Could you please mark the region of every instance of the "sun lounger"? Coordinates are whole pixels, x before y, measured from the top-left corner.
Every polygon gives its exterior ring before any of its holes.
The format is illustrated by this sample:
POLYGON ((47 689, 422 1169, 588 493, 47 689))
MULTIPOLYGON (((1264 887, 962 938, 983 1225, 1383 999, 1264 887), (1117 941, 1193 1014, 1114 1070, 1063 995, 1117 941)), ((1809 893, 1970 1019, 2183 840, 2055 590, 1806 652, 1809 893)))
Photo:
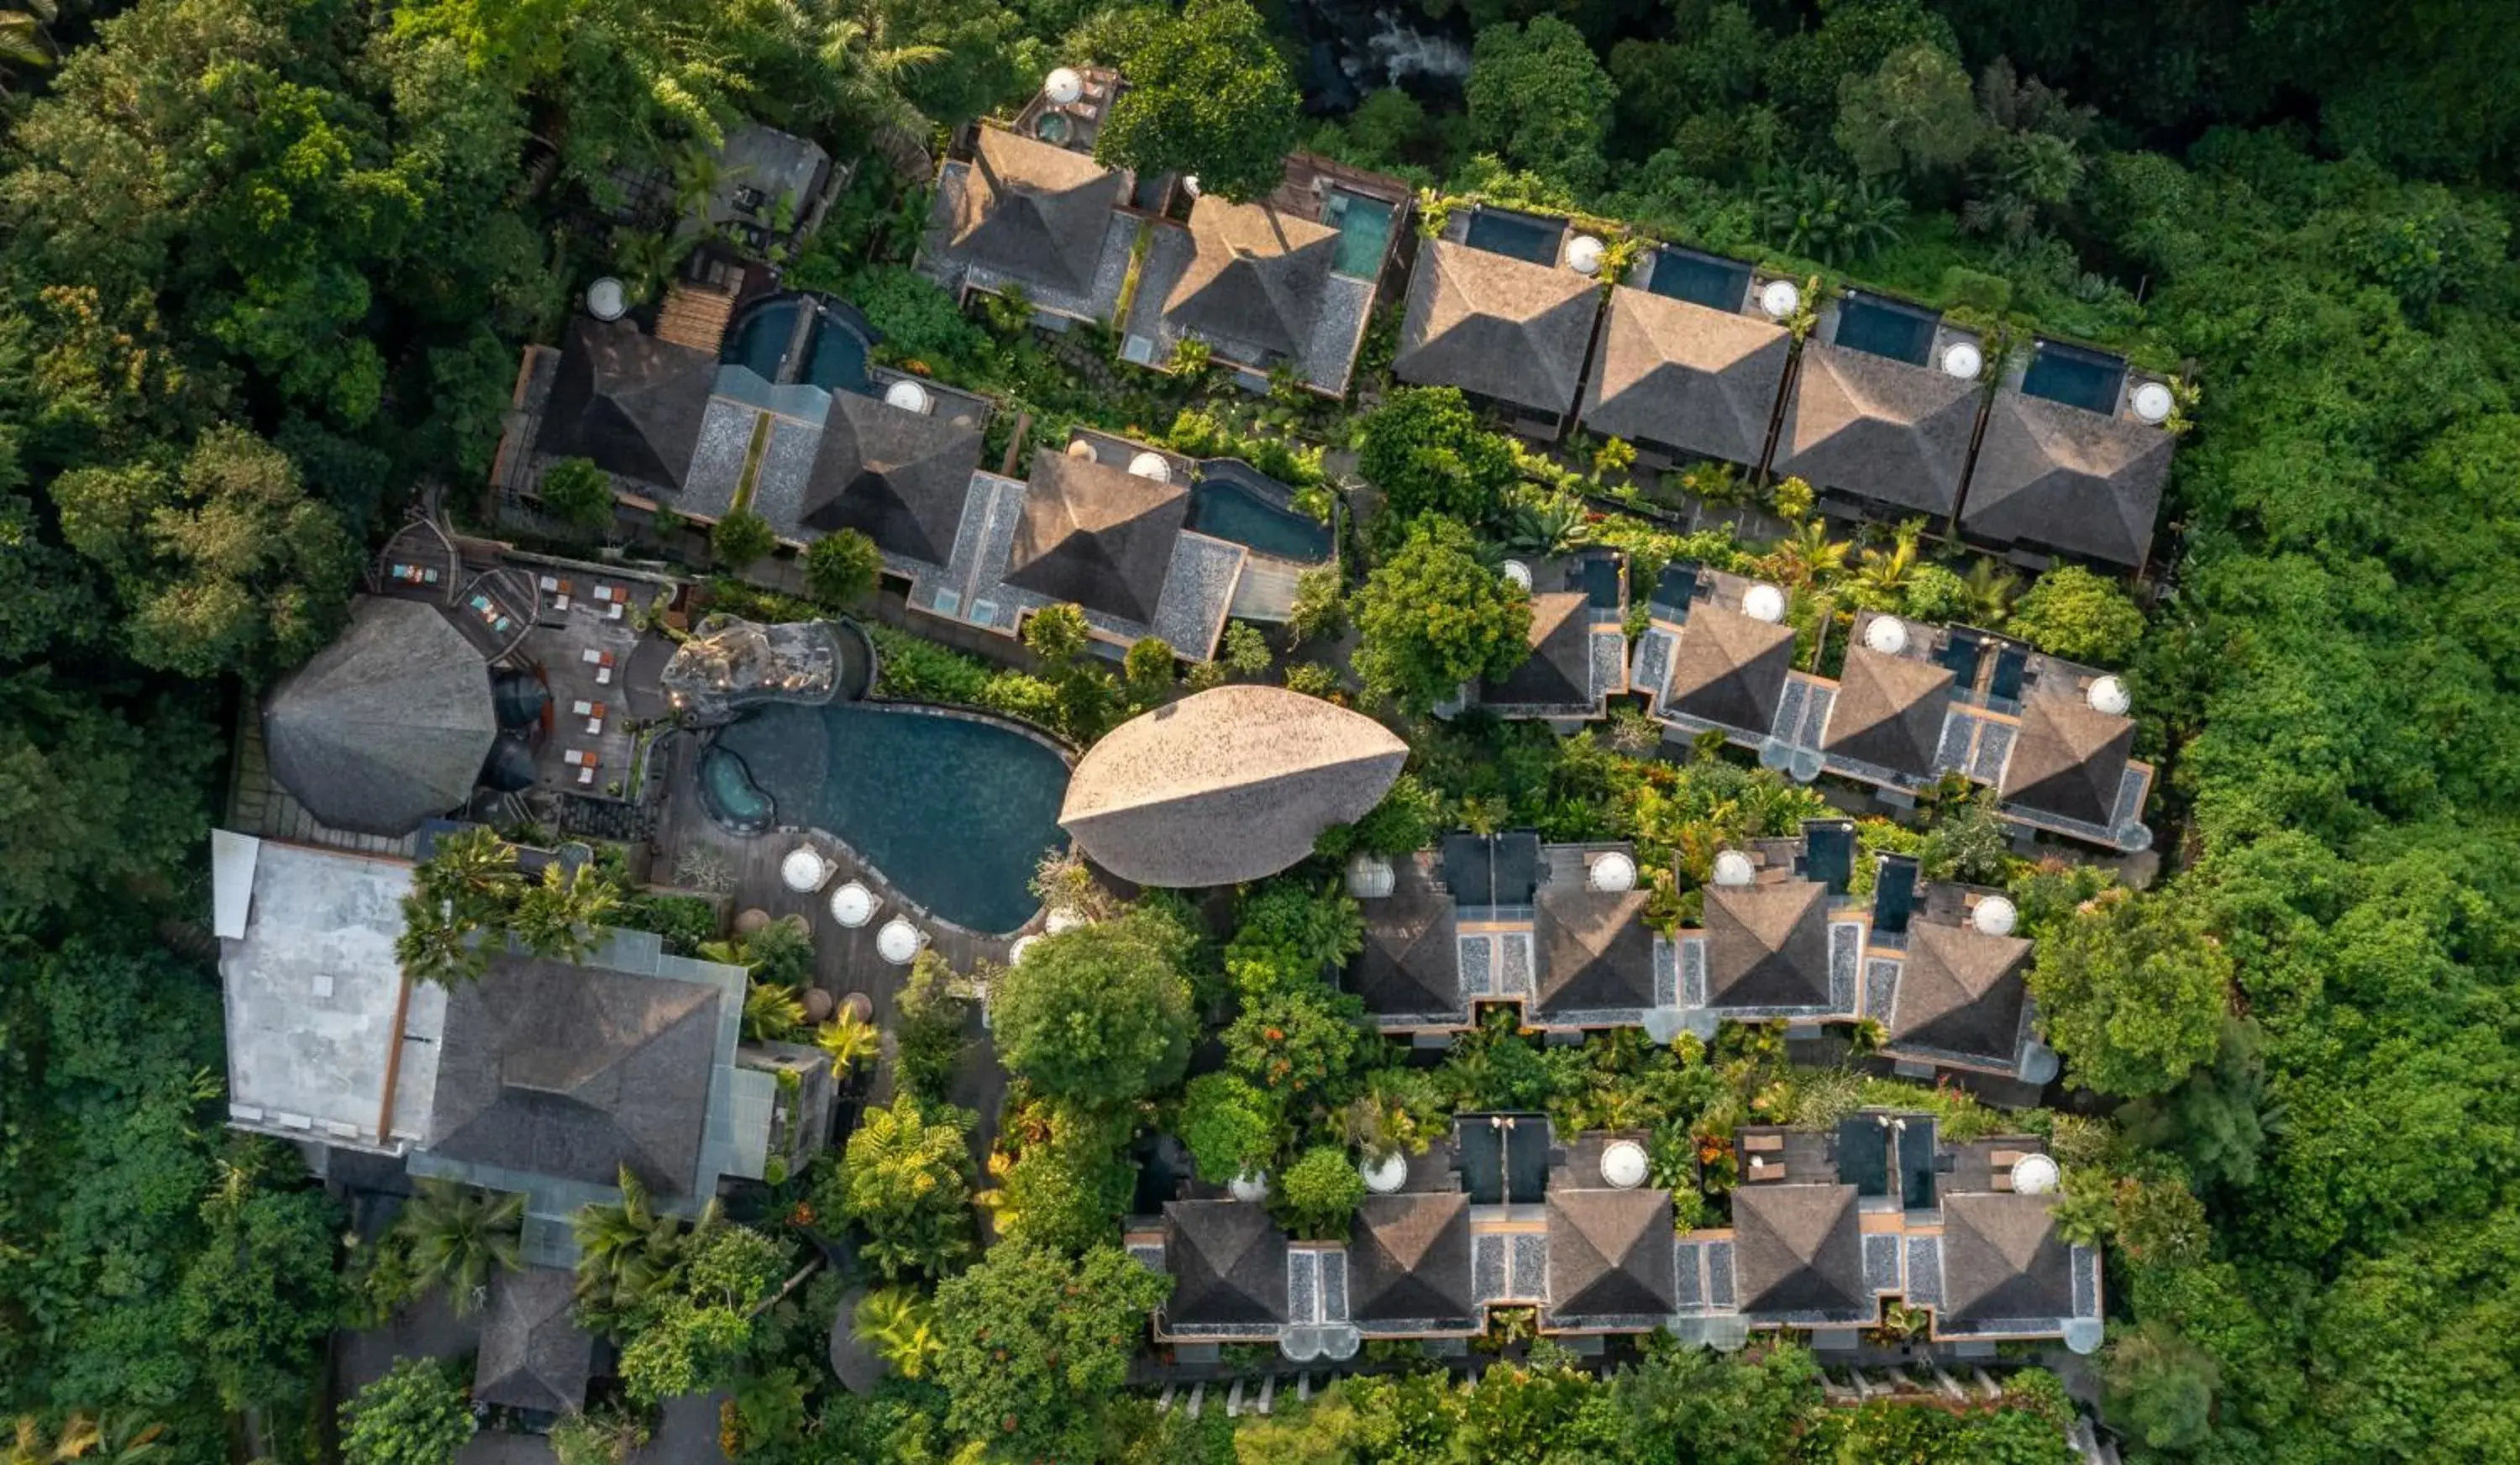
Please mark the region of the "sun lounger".
POLYGON ((609 666, 603 666, 598 669, 595 680, 599 686, 606 686, 610 684, 613 672, 609 666))
POLYGON ((595 778, 595 770, 590 767, 580 769, 576 781, 582 785, 591 785, 595 778))
POLYGON ((1771 1132, 1746 1135, 1742 1140, 1743 1150, 1753 1152, 1778 1152, 1784 1148, 1784 1135, 1771 1132))

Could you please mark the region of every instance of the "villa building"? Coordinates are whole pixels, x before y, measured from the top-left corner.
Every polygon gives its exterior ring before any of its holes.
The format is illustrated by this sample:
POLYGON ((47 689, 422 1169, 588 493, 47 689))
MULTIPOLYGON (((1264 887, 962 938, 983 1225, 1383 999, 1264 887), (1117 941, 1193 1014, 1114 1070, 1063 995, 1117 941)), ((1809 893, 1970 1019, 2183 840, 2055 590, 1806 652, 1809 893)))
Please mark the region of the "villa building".
POLYGON ((1647 630, 1637 644, 1629 680, 1674 737, 1715 731, 1798 780, 1830 774, 1871 786, 1884 803, 1901 808, 1953 775, 1995 788, 2000 813, 2019 827, 2129 853, 2150 847, 2151 833, 2141 821, 2154 770, 2131 756, 2135 730, 2124 681, 1988 632, 1925 625, 1883 612, 1858 611, 1840 679, 1797 671, 1784 593, 1778 588, 1683 561, 1663 568, 1652 593, 1647 630))
MULTIPOLYGON (((1111 321, 1117 309, 1143 215, 1132 207, 1136 186, 1132 173, 1096 163, 1090 151, 1061 145, 1068 133, 1035 118, 1029 131, 981 122, 965 129, 941 169, 924 241, 915 267, 965 300, 973 292, 1020 293, 1042 325, 1057 328, 1072 321, 1111 321)), ((1117 86, 1108 72, 1100 72, 1088 88, 1117 86)), ((1065 121, 1067 112, 1043 113, 1065 121)))
POLYGON ((2100 1277, 2096 1252, 2065 1241, 2055 1229, 2056 1166, 2028 1135, 1941 1142, 1930 1115, 1866 1110, 1822 1131, 1747 1127, 1735 1137, 1737 1185, 1709 1188, 1731 1208, 1728 1223, 1676 1232, 1673 1190, 1655 1183, 1642 1133, 1586 1132, 1558 1141, 1543 1114, 1461 1115, 1448 1143, 1361 1164, 1368 1191, 1342 1240, 1289 1240, 1254 1194, 1192 1183, 1127 1227, 1130 1252, 1176 1285, 1154 1316, 1155 1337, 1185 1362, 1212 1358, 1221 1345, 1273 1344, 1294 1360, 1353 1358, 1365 1341, 1418 1341, 1437 1354, 1460 1354, 1499 1308, 1531 1309, 1540 1331, 1582 1353, 1599 1352, 1605 1337, 1667 1330, 1684 1342, 1738 1349, 1753 1331, 1793 1331, 1822 1350, 1849 1350, 1897 1304, 1927 1313, 1924 1341, 1955 1358, 1990 1358, 2000 1341, 2052 1340, 2085 1354, 2101 1343, 2100 1277))
POLYGON ((1816 334, 1803 345, 1768 469, 1776 476, 1802 476, 1820 492, 1822 508, 1862 515, 1949 521, 1956 510, 1984 395, 1978 381, 1984 356, 1976 336, 1942 322, 1935 313, 1898 301, 1851 290, 1822 310, 1816 334))
POLYGON ((1638 449, 1640 463, 1658 467, 1710 459, 1753 469, 1765 461, 1794 345, 1791 332, 1756 305, 1761 283, 1744 264, 1664 244, 1643 252, 1622 283, 1611 287, 1581 413, 1583 427, 1598 436, 1623 438, 1638 449))
POLYGON ((1477 705, 1503 719, 1544 721, 1568 733, 1607 716, 1609 696, 1627 691, 1626 592, 1625 555, 1608 549, 1592 549, 1541 561, 1506 560, 1503 572, 1528 593, 1532 611, 1528 657, 1506 677, 1465 684, 1453 701, 1435 710, 1441 717, 1477 705))
POLYGON ((2177 401, 2167 381, 2131 372, 2120 358, 2057 342, 2035 339, 2026 354, 2008 364, 2004 381, 1992 398, 1967 488, 1957 516, 1959 532, 1968 539, 2007 550, 2019 546, 2138 569, 2144 566, 2176 439, 2168 424, 2177 401))
POLYGON ((1553 441, 1576 407, 1600 305, 1599 242, 1573 235, 1562 221, 1479 205, 1449 217, 1442 237, 1423 243, 1416 260, 1393 373, 1402 382, 1449 386, 1505 411, 1518 432, 1553 441), (1568 254, 1578 242, 1592 244, 1591 254, 1568 254))

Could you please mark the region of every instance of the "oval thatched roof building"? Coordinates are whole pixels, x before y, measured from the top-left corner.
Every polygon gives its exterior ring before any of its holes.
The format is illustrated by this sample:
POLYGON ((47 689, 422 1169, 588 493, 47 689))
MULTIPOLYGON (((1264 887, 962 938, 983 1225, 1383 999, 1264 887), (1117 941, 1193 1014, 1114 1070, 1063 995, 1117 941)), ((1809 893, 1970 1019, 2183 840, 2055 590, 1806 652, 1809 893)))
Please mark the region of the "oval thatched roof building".
POLYGON ((1059 820, 1088 857, 1115 875, 1146 886, 1201 887, 1257 879, 1282 871, 1309 855, 1320 832, 1370 812, 1394 783, 1409 754, 1404 742, 1373 720, 1312 696, 1267 686, 1232 686, 1207 690, 1129 721, 1094 746, 1075 768, 1059 820))

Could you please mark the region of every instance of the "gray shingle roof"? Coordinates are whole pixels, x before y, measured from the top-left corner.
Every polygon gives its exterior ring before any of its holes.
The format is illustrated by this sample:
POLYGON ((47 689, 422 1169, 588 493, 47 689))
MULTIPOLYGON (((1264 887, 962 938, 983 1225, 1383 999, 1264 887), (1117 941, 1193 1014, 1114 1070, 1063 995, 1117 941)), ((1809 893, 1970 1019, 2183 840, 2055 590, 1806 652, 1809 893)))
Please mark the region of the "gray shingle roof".
POLYGON ((1349 986, 1374 1014, 1395 1017, 1429 1016, 1462 1011, 1463 1004, 1460 990, 1456 904, 1451 893, 1437 889, 1421 858, 1394 861, 1395 885, 1391 896, 1361 902, 1365 928, 1363 948, 1351 963, 1349 986))
POLYGON ((1893 1044, 1912 1044, 2009 1065, 2016 1053, 2025 996, 2022 972, 2033 945, 2025 939, 1988 935, 1968 926, 1920 921, 1912 925, 1889 1036, 1893 1044))
POLYGON ((2099 825, 2110 824, 2134 739, 2134 723, 2128 718, 2101 713, 2070 695, 2032 696, 2020 710, 2018 730, 1999 788, 2002 799, 2048 814, 2099 825))
POLYGON ((1165 1262, 1176 1285, 1163 1310, 1173 1329, 1285 1322, 1287 1291, 1287 1239, 1263 1206, 1233 1200, 1169 1201, 1164 1207, 1166 1233, 1165 1262))
POLYGON ((1967 533, 2005 543, 2025 542, 2128 565, 2138 565, 2146 558, 2176 439, 2164 430, 2012 392, 1997 395, 1971 475, 1960 526, 1967 533))
POLYGON ((1011 554, 1007 584, 1142 625, 1152 624, 1190 504, 1186 487, 1130 473, 1123 468, 1045 449, 1037 450, 1011 554))
POLYGON ((878 399, 845 391, 832 394, 832 407, 822 432, 800 516, 803 525, 827 533, 846 528, 865 533, 881 551, 939 567, 950 559, 970 481, 983 454, 980 432, 941 418, 903 410, 878 399))
POLYGON ((1674 1214, 1668 1190, 1554 1189, 1548 1193, 1549 1291, 1551 1318, 1668 1316, 1678 1311, 1674 1214))
POLYGON ((1587 392, 1583 423, 1596 433, 1653 443, 1746 465, 1756 465, 1764 451, 1792 344, 1790 332, 1770 322, 1623 286, 1611 289, 1600 350, 1587 392))
POLYGON ((445 1157, 537 1175, 608 1185, 625 1165, 660 1197, 695 1194, 711 1074, 718 1061, 720 989, 697 983, 636 976, 554 960, 509 957, 496 960, 481 981, 455 986, 448 994, 428 1149, 445 1157))
POLYGON ((1667 710, 1757 733, 1765 733, 1774 722, 1790 666, 1795 634, 1789 626, 1762 621, 1722 606, 1703 602, 1691 607, 1673 653, 1669 683, 1660 704, 1667 710))
POLYGON ((1313 336, 1339 236, 1335 229, 1260 204, 1235 204, 1207 195, 1195 203, 1189 223, 1193 254, 1164 303, 1164 313, 1176 326, 1291 356, 1300 355, 1313 336))
POLYGON ((1814 342, 1806 345, 1777 445, 1774 471, 1930 514, 1948 514, 1955 505, 1980 400, 1976 384, 1929 368, 1912 366, 1862 352, 1814 342))
POLYGON ((1016 280, 1039 280, 1064 292, 1091 293, 1112 209, 1120 201, 1124 175, 1097 164, 1092 157, 995 127, 979 127, 974 157, 947 235, 951 249, 1016 280))
POLYGON ((1544 884, 1537 895, 1535 934, 1541 965, 1535 997, 1540 1008, 1568 1011, 1642 1008, 1655 1005, 1652 934, 1642 919, 1649 893, 1643 890, 1610 893, 1555 882, 1544 884))
POLYGON ((1771 1007, 1826 1005, 1831 1000, 1824 886, 1809 880, 1789 880, 1741 886, 1708 886, 1704 894, 1704 920, 1707 933, 1707 987, 1710 1005, 1771 1007))
POLYGON ((539 452, 562 457, 585 457, 607 471, 645 483, 679 489, 685 485, 720 365, 715 355, 668 342, 644 333, 628 319, 608 323, 581 316, 573 320, 546 406, 536 443, 539 452))
POLYGON ((1840 1184, 1765 1183, 1740 1185, 1732 1194, 1738 1309, 1750 1316, 1797 1315, 1831 1320, 1868 1320, 1877 1315, 1877 1307, 1864 1273, 1856 1188, 1840 1184))
POLYGON ((1884 654, 1860 645, 1849 650, 1821 743, 1827 752, 1921 777, 1932 774, 1955 678, 1950 669, 1912 658, 1884 654))
POLYGON ((396 837, 468 802, 498 732, 486 659, 439 610, 425 601, 364 597, 353 602, 350 624, 341 636, 280 684, 263 709, 264 738, 272 774, 315 818, 338 829, 396 837))
POLYGON ((1308 856, 1323 829, 1363 817, 1389 791, 1408 756, 1408 746, 1374 720, 1316 697, 1263 685, 1215 688, 1132 719, 1098 742, 1075 767, 1059 820, 1086 855, 1113 874, 1143 884, 1188 888, 1231 884, 1275 874, 1308 856))
POLYGON ((1943 1318, 1948 1321, 2048 1320, 2072 1316, 2071 1249, 2055 1228, 2052 1196, 1971 1192, 1945 1196, 1943 1251, 1944 1284, 1943 1318))
POLYGON ((1355 1323, 1413 1322, 1466 1328, 1478 1314, 1473 1286, 1468 1195, 1457 1191, 1367 1196, 1359 1205, 1348 1249, 1349 1318, 1355 1323))
POLYGON ((1575 402, 1599 298, 1598 285, 1579 274, 1439 240, 1427 242, 1418 257, 1393 371, 1404 381, 1454 386, 1487 397, 1557 415, 1569 411, 1575 402))
POLYGON ((1592 688, 1592 642, 1586 596, 1579 592, 1544 592, 1530 596, 1532 617, 1528 640, 1532 652, 1503 679, 1482 684, 1478 700, 1493 706, 1588 707, 1596 701, 1592 688))
POLYGON ((583 1406, 592 1364, 593 1336, 577 1327, 574 1317, 574 1274, 559 1268, 532 1267, 499 1275, 491 1285, 489 1306, 480 1336, 472 1397, 476 1402, 549 1414, 566 1413, 583 1406))

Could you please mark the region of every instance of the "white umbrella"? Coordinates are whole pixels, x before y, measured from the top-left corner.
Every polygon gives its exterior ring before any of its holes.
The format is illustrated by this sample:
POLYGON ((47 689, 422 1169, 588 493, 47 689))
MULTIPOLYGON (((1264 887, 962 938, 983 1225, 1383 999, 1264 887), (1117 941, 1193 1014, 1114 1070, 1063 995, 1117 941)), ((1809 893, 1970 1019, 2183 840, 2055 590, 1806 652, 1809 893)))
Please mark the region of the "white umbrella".
POLYGON ((862 883, 852 879, 833 890, 829 906, 834 921, 847 928, 861 928, 872 917, 877 906, 874 896, 862 883))
POLYGON ((832 868, 816 850, 800 846, 784 858, 781 867, 781 876, 784 884, 791 890, 802 893, 817 890, 830 876, 832 868))
POLYGON ((878 933, 877 944, 878 955, 891 964, 906 965, 913 961, 925 943, 924 935, 905 918, 895 917, 884 924, 878 933))

